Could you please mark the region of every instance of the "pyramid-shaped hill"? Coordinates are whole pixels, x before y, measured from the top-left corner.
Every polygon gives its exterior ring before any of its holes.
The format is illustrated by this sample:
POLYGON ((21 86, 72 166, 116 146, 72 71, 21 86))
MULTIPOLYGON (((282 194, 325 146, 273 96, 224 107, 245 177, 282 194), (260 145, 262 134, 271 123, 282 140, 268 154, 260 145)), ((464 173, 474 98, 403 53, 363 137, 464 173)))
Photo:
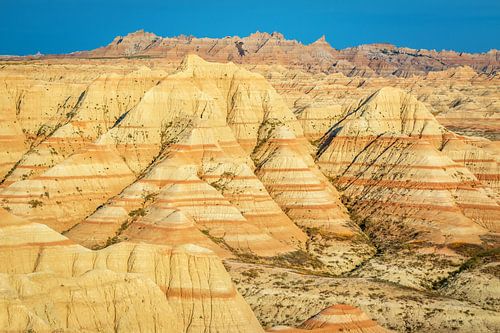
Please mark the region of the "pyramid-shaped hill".
MULTIPOLYGON (((122 117, 93 143, 80 147, 69 156, 41 173, 26 177, 12 183, 0 194, 15 214, 46 223, 61 231, 66 230, 84 217, 90 214, 108 197, 112 196, 128 185, 156 159, 165 147, 174 144, 183 135, 192 130, 194 123, 203 122, 205 127, 214 128, 210 133, 231 156, 239 155, 242 160, 249 158, 242 152, 251 150, 256 143, 258 127, 265 118, 274 117, 283 118, 299 137, 303 134, 296 119, 273 88, 260 76, 239 68, 231 64, 218 64, 208 63, 195 56, 188 56, 183 63, 180 70, 146 92, 139 103, 131 110, 125 112, 122 117), (239 102, 244 90, 249 91, 248 100, 239 102), (239 122, 248 114, 252 116, 251 121, 239 122), (71 203, 76 197, 83 204, 76 206, 71 203), (95 192, 105 188, 102 196, 95 192), (57 208, 49 208, 57 203, 57 208), (81 169, 82 164, 89 166, 81 169)), ((50 154, 39 155, 50 164, 53 158, 50 154)), ((201 143, 205 140, 204 134, 199 131, 201 143)), ((84 100, 93 98, 89 94, 84 100)))
POLYGON ((448 144, 446 138, 452 135, 439 124, 423 104, 401 90, 392 88, 384 88, 360 102, 345 114, 343 118, 324 136, 317 157, 320 168, 327 176, 331 177, 338 188, 342 191, 350 209, 376 234, 385 240, 405 241, 424 246, 443 246, 465 243, 480 244, 482 236, 498 230, 500 207, 487 188, 467 169, 450 158, 451 153, 442 150, 448 144))
POLYGON ((282 326, 273 327, 265 332, 298 333, 335 333, 339 332, 352 333, 386 333, 393 332, 382 327, 372 320, 360 309, 349 305, 341 304, 336 304, 325 309, 307 320, 297 328, 282 326))
MULTIPOLYGON (((305 250, 307 238, 305 228, 314 227, 313 216, 321 216, 321 207, 302 223, 291 212, 287 215, 288 204, 276 200, 262 181, 263 174, 254 172, 255 166, 251 153, 259 143, 267 140, 260 130, 264 123, 280 122, 284 131, 293 138, 294 151, 290 151, 290 164, 306 162, 316 186, 323 187, 318 196, 328 208, 328 220, 351 226, 337 232, 341 237, 359 234, 339 200, 338 194, 315 166, 310 154, 312 150, 295 116, 274 89, 261 75, 249 72, 231 63, 225 64, 209 63, 194 55, 188 55, 182 62, 176 72, 159 80, 142 94, 136 104, 132 103, 130 109, 115 107, 124 112, 110 127, 101 127, 102 133, 92 142, 82 144, 59 162, 50 158, 45 170, 6 185, 0 194, 4 202, 13 213, 34 222, 45 223, 79 243, 92 248, 101 248, 124 239, 171 245, 191 242, 210 248, 221 256, 244 255, 271 257, 305 250), (166 237, 160 237, 155 233, 164 233, 166 237)), ((101 83, 94 88, 88 89, 82 102, 75 110, 76 115, 84 114, 90 101, 111 99, 118 90, 103 88, 101 83)), ((309 204, 304 200, 295 204, 295 211, 306 211, 309 204)), ((85 140, 97 135, 89 130, 85 140)), ((37 154, 40 159, 49 158, 48 154, 37 154)))
POLYGON ((308 250, 318 255, 322 262, 329 267, 331 271, 339 274, 353 268, 374 253, 374 249, 357 224, 352 221, 347 210, 340 200, 340 195, 318 168, 309 154, 307 149, 297 138, 292 131, 279 121, 268 121, 262 125, 259 131, 259 141, 254 151, 253 155, 257 168, 256 173, 270 194, 290 219, 305 230, 311 238, 308 243, 308 250))
MULTIPOLYGON (((411 76, 434 68, 419 67, 422 61, 433 66, 448 67, 432 59, 436 54, 381 44, 350 50, 349 54, 331 49, 324 37, 307 46, 277 34, 257 33, 247 38, 199 39, 185 36, 170 40, 142 32, 115 41, 99 59, 63 58, 16 62, 2 60, 0 67, 0 174, 0 252, 0 328, 10 331, 147 332, 262 332, 261 325, 291 332, 383 332, 373 318, 386 327, 403 330, 449 331, 461 324, 460 330, 494 332, 498 324, 496 286, 500 182, 498 142, 471 136, 481 132, 451 132, 439 119, 459 120, 467 115, 487 127, 494 127, 498 76, 476 73, 477 68, 462 67, 426 76, 411 76), (345 305, 319 310, 336 303, 354 304, 367 313, 345 305)), ((447 53, 465 63, 470 56, 447 53)))
POLYGON ((197 332, 208 331, 233 332, 262 332, 260 325, 249 307, 237 291, 219 258, 210 250, 191 244, 185 244, 172 247, 138 243, 119 243, 99 251, 93 251, 78 245, 46 226, 28 222, 13 216, 4 210, 0 210, 0 260, 1 284, 0 291, 2 295, 0 321, 3 329, 14 331, 30 330, 39 331, 65 330, 70 331, 114 331, 121 332, 158 330, 172 332, 185 332, 188 327, 197 332), (211 316, 219 318, 212 321, 202 320, 211 316))

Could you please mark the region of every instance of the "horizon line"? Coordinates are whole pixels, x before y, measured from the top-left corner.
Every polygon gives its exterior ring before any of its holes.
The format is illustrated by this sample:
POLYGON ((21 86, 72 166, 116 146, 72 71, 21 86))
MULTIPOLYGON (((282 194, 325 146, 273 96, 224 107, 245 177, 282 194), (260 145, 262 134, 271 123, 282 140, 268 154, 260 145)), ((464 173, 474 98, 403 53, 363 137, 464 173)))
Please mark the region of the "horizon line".
POLYGON ((33 54, 0 54, 0 57, 24 57, 60 55, 68 55, 81 52, 86 52, 105 47, 111 44, 116 38, 120 37, 124 38, 130 35, 140 32, 147 34, 151 34, 163 39, 172 39, 182 37, 190 37, 198 39, 207 39, 246 38, 259 33, 271 36, 274 34, 280 34, 284 40, 290 41, 294 41, 304 46, 309 46, 323 39, 332 49, 341 51, 342 50, 350 49, 362 46, 379 45, 386 45, 395 47, 400 49, 403 48, 419 51, 440 52, 454 52, 460 54, 487 54, 491 52, 498 52, 499 49, 495 48, 490 48, 489 50, 481 52, 473 52, 461 51, 454 49, 437 49, 417 48, 395 44, 389 41, 379 42, 365 43, 339 48, 334 47, 327 39, 326 34, 323 34, 313 42, 309 43, 305 43, 298 39, 293 38, 289 39, 282 33, 278 31, 269 32, 257 30, 254 32, 250 33, 246 36, 232 35, 226 35, 222 37, 202 36, 198 36, 191 34, 166 35, 166 36, 159 35, 154 32, 147 31, 142 28, 130 32, 125 35, 115 35, 109 43, 89 49, 80 50, 58 53, 43 53, 39 51, 33 54))

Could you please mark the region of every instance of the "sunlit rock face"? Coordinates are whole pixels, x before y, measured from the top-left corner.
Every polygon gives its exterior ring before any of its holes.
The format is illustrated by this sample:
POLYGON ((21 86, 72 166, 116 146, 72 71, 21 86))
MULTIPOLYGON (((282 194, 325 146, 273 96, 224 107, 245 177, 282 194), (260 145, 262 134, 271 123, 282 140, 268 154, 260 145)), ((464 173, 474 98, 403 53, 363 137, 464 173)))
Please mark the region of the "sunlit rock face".
POLYGON ((122 36, 118 36, 108 45, 94 50, 74 53, 68 56, 77 57, 136 57, 140 56, 166 58, 177 61, 192 52, 207 60, 222 62, 231 61, 244 64, 278 64, 315 72, 338 72, 351 76, 394 76, 407 77, 424 74, 430 71, 440 71, 459 66, 472 66, 477 72, 493 73, 499 70, 498 50, 477 54, 459 53, 452 51, 419 50, 387 44, 370 44, 338 50, 331 47, 324 35, 310 45, 305 45, 295 40, 288 40, 279 32, 268 33, 256 32, 246 37, 230 36, 222 38, 198 38, 191 36, 161 37, 141 30, 122 36))
POLYGON ((390 88, 383 88, 354 107, 325 135, 318 152, 318 163, 323 171, 331 177, 347 198, 350 206, 360 219, 370 219, 369 226, 382 237, 392 238, 394 234, 399 242, 405 234, 409 243, 444 245, 459 243, 481 243, 481 237, 489 232, 498 232, 500 208, 494 196, 474 175, 470 170, 450 158, 452 148, 442 151, 451 144, 450 139, 464 144, 463 149, 468 147, 465 139, 452 134, 439 124, 423 104, 401 90, 390 88))
POLYGON ((383 328, 373 321, 361 310, 355 307, 341 304, 337 304, 323 310, 314 316, 302 323, 299 328, 294 328, 283 326, 277 326, 265 331, 268 332, 272 332, 293 333, 297 332, 326 333, 343 332, 362 333, 369 332, 374 333, 393 332, 383 328))
POLYGON ((375 45, 336 51, 323 38, 306 46, 275 33, 217 40, 183 37, 168 39, 140 32, 115 40, 110 46, 89 52, 20 63, 13 58, 0 65, 0 175, 0 302, 0 329, 13 331, 238 332, 288 331, 293 332, 383 332, 389 330, 449 332, 462 320, 464 332, 475 326, 492 333, 498 328, 497 262, 500 176, 496 116, 498 94, 495 61, 484 66, 487 56, 429 52, 429 56, 456 60, 442 66, 404 61, 414 50, 375 45), (446 318, 435 313, 445 307, 446 318))
POLYGON ((0 272, 2 302, 0 306, 4 309, 0 318, 0 326, 7 331, 46 331, 61 330, 65 331, 172 332, 262 332, 261 327, 249 307, 236 290, 219 258, 210 250, 191 244, 172 247, 137 243, 122 243, 113 245, 99 251, 93 251, 76 244, 45 225, 29 223, 14 217, 4 211, 0 211, 2 218, 1 229, 0 272))

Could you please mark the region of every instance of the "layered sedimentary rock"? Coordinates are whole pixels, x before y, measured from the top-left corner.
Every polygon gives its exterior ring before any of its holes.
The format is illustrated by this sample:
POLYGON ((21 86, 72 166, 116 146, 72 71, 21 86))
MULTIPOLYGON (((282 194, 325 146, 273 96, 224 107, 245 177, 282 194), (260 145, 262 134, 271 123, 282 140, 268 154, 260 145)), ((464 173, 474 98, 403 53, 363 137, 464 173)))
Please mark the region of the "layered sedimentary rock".
POLYGON ((13 183, 1 191, 0 197, 12 213, 38 223, 44 223, 61 232, 71 227, 81 219, 89 214, 110 197, 119 193, 123 187, 132 182, 135 178, 134 174, 120 156, 115 147, 111 145, 91 144, 83 151, 72 156, 42 173, 27 180, 21 180, 13 183))
MULTIPOLYGON (((476 267, 468 264, 498 246, 500 148, 495 139, 498 74, 480 74, 465 66, 419 76, 405 77, 421 65, 385 57, 365 62, 383 46, 371 47, 369 55, 355 56, 362 65, 336 59, 324 38, 306 47, 277 35, 258 34, 236 47, 231 37, 208 50, 194 38, 180 39, 164 58, 165 39, 135 34, 113 44, 102 58, 41 58, 28 63, 4 62, 0 67, 0 107, 6 136, 0 158, 4 164, 0 194, 1 205, 25 222, 1 211, 0 221, 9 221, 0 238, 2 303, 7 310, 1 325, 21 330, 155 331, 172 322, 172 331, 257 332, 262 331, 229 280, 216 256, 223 258, 230 273, 266 327, 282 324, 296 326, 328 305, 339 303, 355 304, 386 327, 412 331, 495 330, 498 298, 493 289, 498 283, 495 255, 476 267), (215 59, 236 51, 233 60, 243 65, 209 63, 194 55, 181 58, 195 45, 215 59), (389 281, 414 288, 409 290, 369 278, 389 281), (425 292, 426 288, 445 296, 437 298, 425 292), (114 58, 125 51, 131 58, 114 58), (327 277, 344 273, 343 279, 327 277)), ((298 329, 315 331, 360 328, 355 325, 331 326, 342 311, 353 311, 351 320, 372 323, 356 309, 332 308, 320 314, 298 329)))
POLYGON ((424 50, 426 49, 417 50, 405 47, 399 47, 389 44, 368 44, 341 50, 341 55, 340 59, 348 61, 357 65, 353 70, 355 74, 365 74, 364 72, 359 73, 358 67, 363 68, 367 68, 379 75, 387 75, 389 74, 406 77, 416 74, 420 74, 431 71, 437 71, 444 70, 450 67, 462 66, 467 65, 472 66, 478 71, 490 73, 498 71, 498 51, 494 50, 481 54, 474 54, 460 53, 453 51, 448 51, 424 50))
POLYGON ((16 164, 4 181, 5 185, 37 175, 63 161, 71 155, 83 149, 111 128, 135 106, 149 88, 157 84, 166 73, 152 71, 147 68, 143 67, 124 75, 112 73, 102 74, 87 85, 75 84, 54 83, 48 82, 43 85, 44 95, 39 96, 36 89, 37 85, 21 91, 19 120, 27 136, 33 138, 29 150, 16 164), (36 104, 38 99, 53 103, 46 106, 36 104), (57 101, 57 107, 53 105, 57 101))
POLYGON ((278 326, 266 331, 269 332, 281 332, 285 333, 302 332, 332 333, 339 332, 363 333, 366 332, 381 333, 390 331, 381 327, 374 321, 369 318, 364 312, 357 308, 349 305, 338 304, 330 307, 322 311, 306 321, 298 328, 292 328, 284 326, 278 326))
POLYGON ((420 74, 432 71, 444 70, 450 67, 465 65, 473 66, 478 71, 492 73, 499 69, 498 50, 492 50, 487 53, 477 54, 459 53, 452 51, 418 50, 386 44, 372 44, 338 50, 332 48, 323 36, 313 43, 305 45, 295 40, 287 40, 282 34, 275 32, 271 34, 257 32, 246 37, 230 36, 218 39, 214 38, 198 38, 191 36, 161 37, 154 34, 142 31, 138 31, 124 36, 118 36, 109 45, 90 51, 77 52, 69 55, 75 57, 115 57, 138 56, 166 57, 172 60, 178 60, 188 53, 195 53, 208 60, 219 61, 235 61, 243 63, 252 63, 279 64, 302 68, 311 71, 343 72, 348 75, 361 75, 365 76, 386 75, 409 76, 413 74, 420 74))
POLYGON ((142 244, 123 243, 95 252, 77 245, 44 225, 27 223, 1 210, 2 215, 0 260, 2 305, 5 310, 0 317, 1 328, 8 330, 24 330, 47 331, 57 330, 139 332, 163 331, 176 332, 258 332, 263 330, 248 306, 236 290, 219 259, 209 250, 193 245, 183 245, 174 248, 142 244))
POLYGON ((325 135, 318 152, 318 163, 323 171, 334 180, 358 218, 388 239, 397 234, 398 241, 405 240, 412 243, 447 245, 455 243, 481 243, 480 237, 491 231, 497 232, 500 209, 496 201, 470 171, 449 158, 442 150, 446 133, 422 103, 400 90, 384 88, 346 112, 343 118, 325 135))
POLYGON ((16 118, 16 108, 18 108, 19 102, 17 101, 19 97, 12 96, 3 84, 0 89, 1 106, 0 111, 1 116, 0 121, 1 125, 0 136, 0 142, 3 147, 9 147, 9 150, 4 149, 0 155, 0 173, 2 176, 8 173, 11 169, 23 155, 27 149, 28 145, 26 138, 16 118))
POLYGON ((450 129, 463 134, 484 136, 495 140, 499 140, 498 129, 500 125, 500 105, 498 101, 499 88, 498 84, 500 77, 498 73, 489 75, 477 74, 471 67, 465 66, 464 67, 452 68, 442 72, 428 73, 418 93, 423 101, 434 108, 439 112, 437 116, 438 121, 450 129))
POLYGON ((484 186, 487 191, 492 191, 497 197, 500 192, 500 172, 499 155, 494 151, 490 151, 482 148, 491 144, 488 140, 483 139, 459 136, 453 134, 449 134, 444 139, 441 151, 458 164, 462 165, 468 169, 484 186))
POLYGON ((257 168, 256 173, 266 187, 273 198, 293 221, 307 231, 313 241, 309 243, 309 250, 316 253, 320 256, 320 260, 337 272, 346 270, 359 264, 365 257, 370 255, 372 251, 358 226, 352 222, 344 206, 340 201, 338 192, 321 173, 308 153, 308 147, 303 145, 288 128, 279 121, 269 121, 262 125, 259 131, 259 141, 253 155, 257 168), (348 255, 346 259, 339 261, 338 257, 344 254, 348 255), (354 241, 358 245, 352 248, 354 241), (354 254, 354 258, 350 258, 349 254, 354 254), (334 260, 332 253, 336 253, 334 260))
POLYGON ((291 251, 305 241, 306 237, 286 216, 273 201, 252 170, 254 166, 247 154, 256 145, 258 128, 265 119, 282 118, 293 129, 301 134, 300 126, 295 118, 276 93, 260 76, 239 69, 232 64, 224 65, 207 63, 194 55, 185 59, 177 73, 172 75, 146 93, 141 102, 114 128, 104 135, 100 142, 116 142, 119 153, 134 172, 141 173, 139 179, 121 192, 118 196, 99 208, 82 223, 68 231, 68 235, 82 243, 91 246, 102 244, 130 225, 132 229, 123 234, 127 237, 138 236, 136 228, 142 224, 142 228, 153 227, 176 209, 195 222, 199 229, 208 234, 212 241, 220 241, 223 248, 240 252, 248 252, 267 256, 291 251), (96 225, 104 225, 97 236, 93 231, 96 225), (129 219, 138 212, 142 215, 137 219, 129 219), (147 197, 155 200, 143 200, 147 197))
POLYGON ((499 114, 498 101, 498 84, 500 76, 496 74, 479 74, 467 66, 458 67, 439 72, 431 72, 424 76, 414 76, 406 78, 382 77, 348 77, 340 73, 328 74, 315 74, 296 69, 292 70, 283 66, 267 66, 258 65, 250 67, 265 76, 282 96, 301 122, 307 137, 316 140, 334 124, 339 120, 344 108, 386 86, 398 87, 410 93, 425 104, 429 111, 435 115, 440 123, 448 128, 461 134, 479 136, 495 140, 500 138, 498 131, 499 126, 498 121, 499 114))

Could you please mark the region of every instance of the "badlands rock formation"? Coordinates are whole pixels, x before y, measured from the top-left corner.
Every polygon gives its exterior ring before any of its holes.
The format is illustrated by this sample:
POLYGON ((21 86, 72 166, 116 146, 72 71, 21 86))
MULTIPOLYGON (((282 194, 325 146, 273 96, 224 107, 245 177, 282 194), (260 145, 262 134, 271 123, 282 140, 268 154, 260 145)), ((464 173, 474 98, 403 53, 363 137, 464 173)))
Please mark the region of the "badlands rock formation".
POLYGON ((347 331, 382 332, 388 329, 407 332, 498 331, 498 237, 500 217, 500 151, 497 136, 498 62, 494 56, 404 50, 382 45, 336 51, 322 38, 308 47, 277 34, 256 34, 243 39, 162 38, 142 32, 116 39, 109 47, 64 57, 17 61, 13 59, 0 63, 0 116, 2 121, 0 155, 0 250, 1 330, 22 331, 262 332, 266 329, 313 332, 347 331), (426 55, 423 64, 407 60, 417 53, 426 55), (205 59, 234 63, 213 63, 189 53, 195 49, 205 59))
POLYGON ((26 331, 43 332, 47 331, 126 332, 258 332, 263 331, 249 307, 238 293, 219 259, 209 250, 190 244, 175 247, 157 246, 144 244, 120 243, 95 252, 78 245, 44 225, 26 222, 2 210, 0 261, 1 303, 0 327, 4 331, 26 331))
MULTIPOLYGON (((392 264, 383 263, 377 258, 355 272, 363 276, 383 276, 389 280, 413 287, 432 284, 421 270, 414 271, 415 260, 412 256, 404 263, 407 252, 415 251, 423 255, 433 255, 427 259, 423 256, 419 260, 436 262, 435 255, 460 254, 460 248, 475 246, 497 246, 497 241, 487 245, 490 236, 498 232, 500 220, 500 208, 495 190, 479 180, 471 171, 462 165, 453 148, 445 149, 455 141, 462 145, 458 150, 462 156, 479 149, 469 145, 466 139, 449 132, 439 124, 423 104, 400 89, 384 88, 346 110, 341 119, 325 135, 320 143, 317 156, 318 164, 323 171, 343 193, 344 201, 355 219, 386 254, 395 255, 390 248, 400 248, 398 258, 392 264), (403 266, 411 270, 402 276, 398 272, 403 266)), ((436 278, 442 275, 442 270, 452 269, 449 264, 441 263, 441 273, 434 272, 436 278)), ((476 160, 475 165, 481 165, 486 160, 476 160)))
MULTIPOLYGON (((454 331, 465 332, 496 332, 500 324, 498 312, 472 303, 466 300, 460 300, 450 297, 443 297, 436 293, 424 290, 420 291, 413 288, 403 288, 399 285, 382 280, 351 276, 338 278, 299 273, 277 267, 268 267, 252 264, 246 264, 230 261, 226 265, 241 293, 251 306, 262 323, 267 326, 277 326, 300 327, 302 323, 334 304, 352 304, 358 307, 381 326, 399 332, 450 332, 454 331)), ((471 280, 472 284, 477 284, 471 280)))
POLYGON ((67 56, 81 58, 157 57, 166 58, 172 61, 178 61, 190 53, 195 53, 207 60, 223 62, 230 61, 247 64, 278 64, 302 69, 314 72, 339 72, 351 76, 388 76, 392 75, 406 77, 416 74, 422 74, 432 71, 440 71, 453 67, 469 65, 479 72, 494 73, 498 71, 500 63, 498 50, 491 50, 487 53, 473 54, 452 51, 418 50, 386 44, 371 44, 338 50, 331 47, 323 36, 309 45, 305 45, 295 40, 287 40, 280 32, 266 33, 257 32, 246 37, 228 36, 221 38, 197 38, 192 36, 161 37, 151 33, 140 30, 124 36, 117 36, 109 45, 93 50, 73 53, 67 56))
POLYGON ((305 134, 313 140, 319 139, 339 118, 342 113, 342 108, 387 86, 398 87, 413 95, 419 100, 423 102, 432 114, 436 116, 440 123, 448 128, 461 134, 479 136, 495 140, 500 139, 499 107, 498 103, 499 85, 500 76, 496 74, 479 74, 467 66, 458 67, 439 72, 431 72, 426 75, 414 76, 408 78, 378 77, 367 78, 361 77, 348 77, 340 73, 326 74, 315 74, 296 69, 292 69, 282 66, 264 66, 258 65, 250 67, 265 76, 284 98, 288 105, 296 114, 304 128, 305 134))
POLYGON ((325 333, 344 332, 369 332, 378 333, 391 332, 381 327, 375 322, 367 317, 367 315, 357 308, 347 305, 339 304, 330 307, 322 311, 306 321, 298 328, 292 328, 284 326, 278 326, 266 331, 269 332, 280 332, 284 333, 303 332, 321 332, 325 333))
MULTIPOLYGON (((318 154, 318 163, 323 171, 330 176, 348 199, 348 204, 360 219, 370 219, 366 227, 373 223, 389 240, 396 231, 398 240, 406 233, 412 243, 430 242, 442 245, 457 243, 480 243, 480 237, 489 231, 499 232, 500 208, 495 198, 477 179, 469 170, 448 156, 453 154, 445 149, 451 140, 462 141, 453 134, 446 131, 434 118, 421 102, 400 90, 389 88, 384 88, 362 101, 352 111, 348 110, 343 118, 332 127, 320 143, 318 154), (384 227, 385 222, 390 226, 384 227)), ((461 151, 468 149, 465 141, 461 151)))

